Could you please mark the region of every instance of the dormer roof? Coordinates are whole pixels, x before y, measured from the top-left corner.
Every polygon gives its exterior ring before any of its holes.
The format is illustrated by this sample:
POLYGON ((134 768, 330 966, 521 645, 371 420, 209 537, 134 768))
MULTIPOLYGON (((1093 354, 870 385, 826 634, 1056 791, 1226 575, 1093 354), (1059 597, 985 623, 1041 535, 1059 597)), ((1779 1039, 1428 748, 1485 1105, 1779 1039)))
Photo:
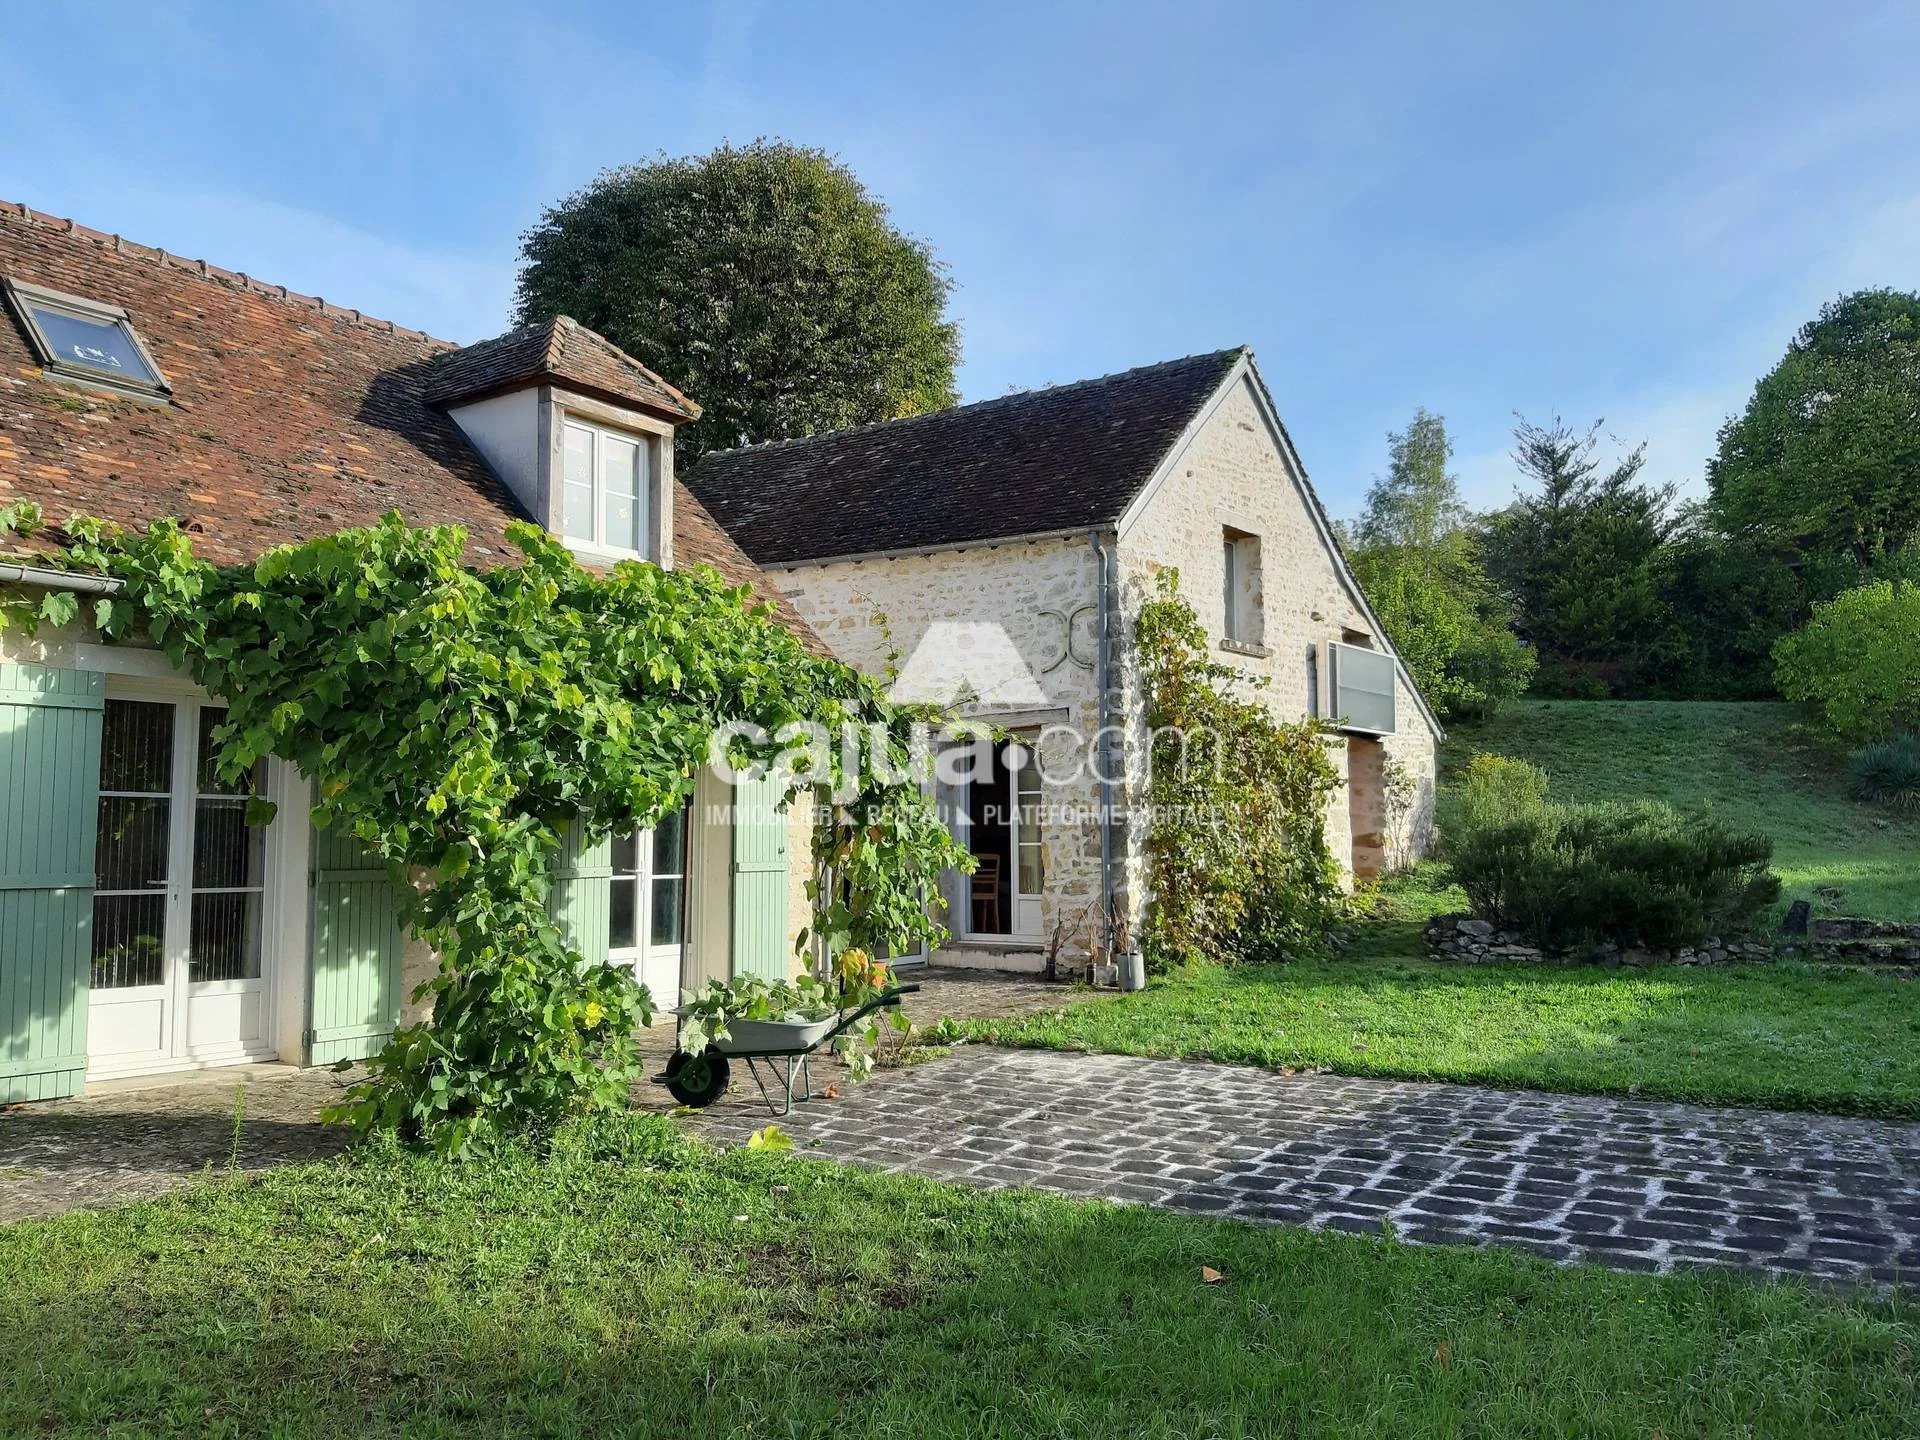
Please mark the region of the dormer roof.
POLYGON ((554 384, 618 405, 633 406, 677 422, 697 420, 701 408, 657 374, 598 334, 566 316, 558 316, 449 352, 436 361, 425 392, 428 403, 444 407, 485 398, 535 384, 554 384))

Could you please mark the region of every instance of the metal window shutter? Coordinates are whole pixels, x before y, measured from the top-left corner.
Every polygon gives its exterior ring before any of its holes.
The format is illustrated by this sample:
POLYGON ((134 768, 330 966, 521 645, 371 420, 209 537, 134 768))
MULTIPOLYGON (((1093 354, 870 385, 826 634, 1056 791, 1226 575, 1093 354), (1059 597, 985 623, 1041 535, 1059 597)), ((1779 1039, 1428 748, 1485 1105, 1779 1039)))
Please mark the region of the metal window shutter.
POLYGON ((0 1102, 10 1103, 75 1095, 84 1090, 104 676, 94 672, 0 664, 0 1102))

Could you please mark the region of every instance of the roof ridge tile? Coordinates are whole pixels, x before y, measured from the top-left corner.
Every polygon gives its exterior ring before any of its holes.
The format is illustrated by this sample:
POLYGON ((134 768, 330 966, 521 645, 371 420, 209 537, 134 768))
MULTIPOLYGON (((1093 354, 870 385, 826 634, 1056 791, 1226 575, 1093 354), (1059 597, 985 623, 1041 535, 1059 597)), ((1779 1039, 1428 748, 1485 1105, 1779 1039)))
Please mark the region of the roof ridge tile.
POLYGON ((418 340, 450 350, 460 348, 457 343, 350 308, 333 305, 316 296, 309 296, 200 259, 170 253, 162 247, 146 245, 118 234, 101 231, 68 218, 33 209, 24 202, 0 200, 0 222, 41 226, 91 242, 116 255, 173 270, 183 271, 228 289, 238 288, 261 297, 318 311, 327 317, 405 339, 418 340))
POLYGON ((1243 344, 1212 351, 1203 351, 1079 380, 1032 387, 940 409, 795 436, 705 451, 701 459, 752 453, 807 444, 890 427, 902 427, 920 422, 977 412, 986 407, 1050 396, 1132 378, 1151 372, 1198 361, 1248 353, 1251 347, 1243 344))

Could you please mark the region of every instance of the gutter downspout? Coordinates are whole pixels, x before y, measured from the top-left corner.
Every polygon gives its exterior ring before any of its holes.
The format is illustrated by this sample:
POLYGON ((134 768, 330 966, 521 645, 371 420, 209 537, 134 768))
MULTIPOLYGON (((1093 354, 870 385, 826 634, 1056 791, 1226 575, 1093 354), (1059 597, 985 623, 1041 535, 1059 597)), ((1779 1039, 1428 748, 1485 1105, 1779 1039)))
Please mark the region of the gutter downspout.
POLYGON ((1113 826, 1114 810, 1114 786, 1111 763, 1111 647, 1112 569, 1113 555, 1101 530, 1088 531, 1091 548, 1096 562, 1098 592, 1097 713, 1098 731, 1095 758, 1101 793, 1100 843, 1101 857, 1101 934, 1103 950, 1111 964, 1118 960, 1112 953, 1114 928, 1113 826))

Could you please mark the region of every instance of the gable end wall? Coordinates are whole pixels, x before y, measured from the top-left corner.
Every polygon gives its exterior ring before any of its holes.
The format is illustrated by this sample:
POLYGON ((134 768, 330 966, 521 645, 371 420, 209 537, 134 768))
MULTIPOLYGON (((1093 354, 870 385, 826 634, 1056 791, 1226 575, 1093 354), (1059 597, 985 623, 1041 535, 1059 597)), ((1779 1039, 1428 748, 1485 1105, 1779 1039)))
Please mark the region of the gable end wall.
MULTIPOLYGON (((1216 645, 1225 632, 1223 531, 1228 527, 1256 534, 1260 542, 1259 606, 1264 657, 1215 648, 1214 657, 1268 683, 1264 694, 1279 719, 1293 721, 1308 715, 1309 674, 1317 680, 1321 713, 1327 708, 1324 644, 1350 630, 1367 634, 1377 649, 1387 644, 1355 600, 1318 528, 1262 407, 1251 373, 1242 373, 1195 432, 1118 539, 1123 612, 1130 617, 1151 593, 1160 570, 1178 567, 1182 591, 1216 645), (1317 651, 1321 659, 1310 673, 1308 655, 1317 651)), ((1434 735, 1403 677, 1395 686, 1398 733, 1382 740, 1379 753, 1406 773, 1405 798, 1391 808, 1383 804, 1376 769, 1366 759, 1357 770, 1353 810, 1362 817, 1363 838, 1377 830, 1385 857, 1396 864, 1425 854, 1430 847, 1436 760, 1434 735)), ((1343 791, 1328 808, 1328 844, 1344 865, 1355 849, 1347 796, 1343 791)), ((1131 716, 1140 711, 1128 632, 1123 660, 1131 716)), ((1139 834, 1129 844, 1128 884, 1145 884, 1139 834)), ((1344 778, 1348 775, 1348 747, 1341 743, 1333 756, 1344 778)), ((1145 745, 1144 725, 1135 726, 1134 744, 1145 745)))

